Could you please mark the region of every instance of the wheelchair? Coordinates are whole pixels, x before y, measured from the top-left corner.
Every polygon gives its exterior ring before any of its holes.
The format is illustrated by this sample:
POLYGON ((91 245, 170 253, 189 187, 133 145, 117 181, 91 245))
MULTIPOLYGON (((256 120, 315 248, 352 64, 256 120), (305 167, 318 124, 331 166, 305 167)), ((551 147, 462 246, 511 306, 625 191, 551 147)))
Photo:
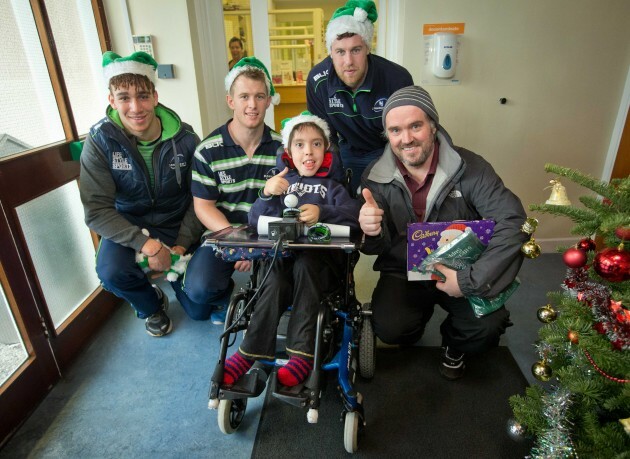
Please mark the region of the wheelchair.
MULTIPOLYGON (((244 419, 248 398, 259 396, 267 387, 276 398, 307 411, 307 422, 316 424, 323 389, 326 384, 325 372, 336 371, 336 384, 343 404, 342 419, 344 423, 344 448, 351 453, 358 451, 358 438, 365 425, 362 395, 353 388, 357 371, 364 379, 372 379, 375 368, 375 338, 370 317, 371 312, 369 303, 362 305, 356 300, 353 269, 358 259, 356 244, 347 241, 335 247, 344 251, 344 272, 339 287, 322 301, 318 311, 313 369, 305 382, 293 387, 282 386, 276 379, 277 369, 287 361, 278 357, 273 361, 256 361, 252 368, 232 386, 223 385, 224 363, 230 346, 235 345, 238 332, 246 333, 250 317, 256 306, 257 292, 264 282, 264 278, 280 249, 278 245, 265 248, 267 257, 266 261, 254 260, 248 283, 234 294, 227 309, 224 331, 221 337, 219 358, 210 381, 208 408, 218 409, 218 426, 224 434, 233 434, 244 419)), ((261 247, 254 230, 246 228, 228 228, 207 236, 219 250, 234 247, 235 241, 239 241, 240 247, 261 247)), ((293 249, 314 250, 331 247, 331 245, 284 244, 285 253, 293 249)), ((261 244, 272 245, 274 241, 267 241, 261 244)))

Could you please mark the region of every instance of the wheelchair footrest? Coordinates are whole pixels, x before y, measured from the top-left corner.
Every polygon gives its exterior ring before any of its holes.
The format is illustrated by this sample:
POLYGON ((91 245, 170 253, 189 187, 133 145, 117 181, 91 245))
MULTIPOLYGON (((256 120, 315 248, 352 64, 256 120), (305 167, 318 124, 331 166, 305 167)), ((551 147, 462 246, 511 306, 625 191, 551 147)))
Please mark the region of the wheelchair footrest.
POLYGON ((259 396, 266 388, 266 382, 267 375, 263 369, 259 368, 254 368, 244 375, 232 386, 221 386, 219 393, 219 399, 237 399, 255 397, 259 396))
POLYGON ((276 374, 274 371, 270 384, 270 388, 273 396, 289 404, 299 407, 307 407, 310 398, 309 395, 310 390, 303 384, 301 384, 291 387, 284 386, 278 383, 277 380, 276 374))

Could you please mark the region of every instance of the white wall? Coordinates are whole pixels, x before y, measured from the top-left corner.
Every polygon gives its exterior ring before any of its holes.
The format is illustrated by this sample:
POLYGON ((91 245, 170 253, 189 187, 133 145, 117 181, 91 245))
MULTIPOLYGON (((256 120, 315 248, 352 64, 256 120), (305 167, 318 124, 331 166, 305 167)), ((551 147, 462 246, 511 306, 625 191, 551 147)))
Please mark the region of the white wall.
MULTIPOLYGON (((412 74, 417 84, 422 78, 423 46, 422 25, 428 23, 464 22, 462 61, 458 73, 461 83, 457 86, 427 86, 439 111, 441 123, 450 133, 455 143, 477 152, 490 161, 509 187, 520 197, 524 205, 545 202, 551 190, 544 190, 552 176, 544 172, 543 165, 548 162, 576 168, 597 178, 601 175, 630 64, 630 2, 623 0, 539 0, 517 1, 495 0, 407 0, 402 2, 402 37, 404 45, 402 63, 412 74), (507 98, 507 105, 498 104, 501 97, 507 98)), ((568 235, 573 223, 565 218, 535 215, 541 222, 536 233, 536 239, 567 237, 569 241, 576 241, 576 236, 568 235)), ((564 181, 573 204, 588 190, 570 183, 564 181)))

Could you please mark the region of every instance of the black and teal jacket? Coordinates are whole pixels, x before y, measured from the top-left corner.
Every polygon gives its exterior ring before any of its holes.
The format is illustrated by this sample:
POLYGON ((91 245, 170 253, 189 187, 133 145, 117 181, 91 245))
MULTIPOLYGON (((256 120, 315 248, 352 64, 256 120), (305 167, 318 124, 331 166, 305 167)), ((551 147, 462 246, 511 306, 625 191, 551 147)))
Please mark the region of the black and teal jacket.
POLYGON ((103 237, 112 241, 139 251, 149 237, 140 232, 144 227, 155 237, 170 245, 179 245, 187 248, 199 239, 203 227, 194 214, 190 189, 193 155, 199 140, 191 126, 181 121, 175 112, 158 103, 155 111, 162 124, 162 138, 158 141, 153 158, 154 184, 151 184, 147 167, 136 146, 136 139, 124 130, 117 111, 108 106, 107 116, 92 127, 86 139, 81 157, 80 192, 87 226, 103 237))
POLYGON ((360 157, 368 155, 373 156, 381 153, 386 145, 386 140, 383 135, 382 114, 385 103, 391 94, 399 89, 413 84, 413 80, 409 72, 403 67, 377 55, 368 54, 368 71, 363 84, 354 92, 347 87, 336 74, 330 55, 314 67, 309 73, 307 81, 307 107, 310 112, 326 121, 331 129, 331 140, 338 145, 344 156, 360 157))

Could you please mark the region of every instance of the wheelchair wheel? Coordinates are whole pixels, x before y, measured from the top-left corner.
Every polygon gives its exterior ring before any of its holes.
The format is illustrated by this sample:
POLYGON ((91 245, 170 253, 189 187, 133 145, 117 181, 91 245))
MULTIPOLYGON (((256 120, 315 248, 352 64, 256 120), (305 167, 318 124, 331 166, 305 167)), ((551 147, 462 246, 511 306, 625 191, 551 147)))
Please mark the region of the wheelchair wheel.
POLYGON ((222 433, 227 434, 233 434, 242 422, 245 413, 247 402, 247 398, 243 399, 225 400, 220 400, 218 410, 218 424, 222 433))
POLYGON ((349 411, 351 412, 346 413, 345 419, 344 432, 344 444, 345 450, 349 453, 355 453, 358 449, 358 440, 359 422, 360 418, 358 413, 354 411, 349 411))
POLYGON ((362 377, 366 379, 371 379, 374 377, 375 369, 375 336, 370 318, 368 316, 364 316, 362 321, 360 338, 359 343, 359 371, 362 377))

